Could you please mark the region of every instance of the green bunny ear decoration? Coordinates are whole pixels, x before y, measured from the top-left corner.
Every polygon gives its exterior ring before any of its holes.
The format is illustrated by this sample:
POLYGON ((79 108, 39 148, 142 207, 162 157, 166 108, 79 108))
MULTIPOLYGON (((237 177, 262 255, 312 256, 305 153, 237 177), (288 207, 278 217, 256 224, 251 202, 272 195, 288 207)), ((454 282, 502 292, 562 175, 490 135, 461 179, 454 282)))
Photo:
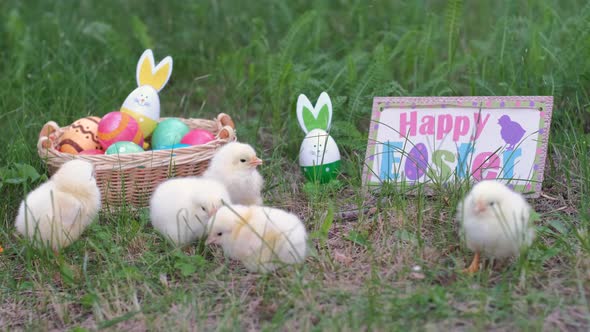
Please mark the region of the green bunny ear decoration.
POLYGON ((299 124, 302 129, 306 134, 310 131, 316 129, 321 129, 327 131, 330 129, 332 116, 332 104, 329 96, 326 92, 322 92, 319 97, 315 107, 311 103, 307 97, 303 94, 300 94, 297 101, 297 116, 299 124))
POLYGON ((330 114, 327 105, 324 105, 320 110, 316 118, 315 119, 313 111, 306 107, 304 107, 303 114, 303 120, 306 125, 307 130, 310 131, 314 129, 321 129, 326 130, 329 125, 329 116, 330 114))

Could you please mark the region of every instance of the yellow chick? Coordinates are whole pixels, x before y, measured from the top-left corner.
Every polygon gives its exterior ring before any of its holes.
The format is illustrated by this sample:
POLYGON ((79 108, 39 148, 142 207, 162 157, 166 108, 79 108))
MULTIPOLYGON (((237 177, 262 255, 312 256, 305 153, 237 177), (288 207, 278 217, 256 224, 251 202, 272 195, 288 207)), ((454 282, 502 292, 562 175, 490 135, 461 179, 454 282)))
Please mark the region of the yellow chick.
POLYGON ((256 153, 250 145, 236 142, 232 142, 225 145, 216 152, 212 159, 209 167, 202 176, 209 178, 213 178, 221 182, 226 186, 234 204, 251 205, 262 205, 262 200, 261 193, 263 185, 263 180, 256 168, 264 162, 257 157, 256 153))
POLYGON ((457 218, 461 226, 461 230, 468 248, 474 251, 475 255, 471 264, 464 272, 476 273, 479 269, 480 254, 495 258, 505 258, 518 255, 523 249, 530 246, 535 236, 534 226, 530 220, 531 208, 522 195, 511 190, 502 183, 495 181, 482 181, 475 185, 458 207, 457 218))
POLYGON ((223 203, 230 204, 231 200, 226 188, 217 180, 194 177, 170 179, 160 184, 154 191, 150 201, 150 217, 153 227, 173 243, 182 246, 204 236, 207 223, 209 219, 223 203))
POLYGON ((270 272, 284 264, 293 264, 302 263, 306 257, 307 247, 307 237, 305 227, 298 217, 280 209, 258 206, 233 205, 221 207, 209 222, 209 235, 206 243, 221 245, 226 256, 241 261, 250 272, 270 272))
POLYGON ((31 240, 37 245, 48 245, 55 251, 64 248, 79 238, 81 234, 85 229, 95 218, 100 208, 100 192, 96 182, 94 166, 89 162, 81 160, 74 160, 64 163, 58 171, 46 182, 28 194, 21 204, 15 223, 17 231, 31 240))

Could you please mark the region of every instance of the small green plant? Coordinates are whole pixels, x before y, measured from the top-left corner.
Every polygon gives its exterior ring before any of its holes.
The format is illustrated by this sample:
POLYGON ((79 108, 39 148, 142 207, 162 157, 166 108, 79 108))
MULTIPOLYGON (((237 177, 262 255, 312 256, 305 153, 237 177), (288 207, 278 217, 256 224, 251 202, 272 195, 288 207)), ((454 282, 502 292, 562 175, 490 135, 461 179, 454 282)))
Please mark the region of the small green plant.
POLYGON ((29 164, 21 163, 15 163, 10 167, 6 167, 0 168, 0 189, 6 184, 12 185, 25 184, 30 185, 38 182, 47 180, 47 175, 40 175, 34 167, 29 164))
POLYGON ((183 277, 187 277, 194 274, 199 270, 203 268, 207 265, 207 260, 203 256, 197 255, 189 256, 185 254, 180 251, 176 251, 174 255, 174 268, 178 270, 183 277))
POLYGON ((328 238, 329 231, 332 227, 334 220, 334 208, 332 204, 330 204, 324 218, 320 224, 319 229, 311 234, 311 238, 316 238, 320 240, 320 244, 323 246, 325 245, 328 238))

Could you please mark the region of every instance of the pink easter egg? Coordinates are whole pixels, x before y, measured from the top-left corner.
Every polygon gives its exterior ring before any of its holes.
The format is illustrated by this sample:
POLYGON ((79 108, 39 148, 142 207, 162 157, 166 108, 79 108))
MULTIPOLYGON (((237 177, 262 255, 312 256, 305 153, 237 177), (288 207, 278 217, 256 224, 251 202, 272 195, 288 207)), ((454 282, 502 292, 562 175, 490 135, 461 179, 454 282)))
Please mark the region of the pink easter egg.
POLYGON ((102 146, 105 150, 114 143, 122 141, 130 141, 135 143, 140 146, 143 146, 144 141, 143 134, 136 120, 128 114, 120 112, 110 112, 101 119, 98 125, 98 139, 102 146))
POLYGON ((84 150, 78 153, 80 155, 101 155, 105 153, 105 151, 104 150, 92 149, 90 150, 84 150))
POLYGON ((210 132, 206 130, 202 129, 195 129, 190 131, 182 138, 181 142, 182 144, 197 145, 205 144, 215 139, 215 136, 210 132))

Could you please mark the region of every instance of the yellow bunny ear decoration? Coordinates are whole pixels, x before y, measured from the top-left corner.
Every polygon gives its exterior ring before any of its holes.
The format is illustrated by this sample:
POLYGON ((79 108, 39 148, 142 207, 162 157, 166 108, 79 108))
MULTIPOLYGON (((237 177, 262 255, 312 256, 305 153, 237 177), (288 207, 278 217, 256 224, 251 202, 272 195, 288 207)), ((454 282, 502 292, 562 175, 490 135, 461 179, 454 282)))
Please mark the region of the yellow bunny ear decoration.
POLYGON ((159 122, 160 114, 160 102, 158 93, 167 83, 171 75, 173 64, 171 56, 166 56, 156 67, 152 51, 148 49, 144 51, 139 60, 136 69, 136 78, 138 87, 129 94, 123 103, 120 110, 132 116, 138 123, 145 139, 150 136, 159 122))
POLYGON ((156 66, 152 50, 147 48, 141 56, 137 65, 136 74, 136 78, 138 86, 149 85, 159 92, 167 83, 171 75, 173 67, 173 61, 171 56, 167 56, 156 66))

